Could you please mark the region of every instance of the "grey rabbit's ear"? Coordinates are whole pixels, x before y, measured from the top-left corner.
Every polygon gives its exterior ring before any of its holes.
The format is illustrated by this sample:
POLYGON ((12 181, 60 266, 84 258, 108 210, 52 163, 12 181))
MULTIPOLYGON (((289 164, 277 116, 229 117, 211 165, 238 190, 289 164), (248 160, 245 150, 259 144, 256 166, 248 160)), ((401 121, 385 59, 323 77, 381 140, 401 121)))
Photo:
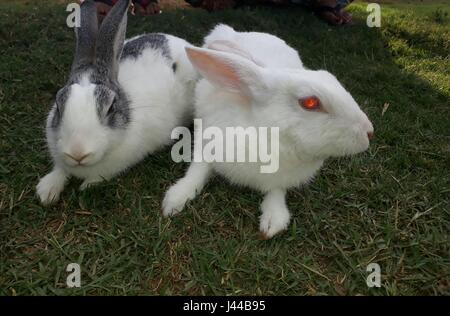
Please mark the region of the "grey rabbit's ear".
POLYGON ((81 5, 80 19, 81 17, 80 27, 75 27, 76 43, 76 47, 74 59, 72 66, 72 72, 75 72, 79 68, 94 63, 95 57, 95 45, 98 32, 98 21, 96 5, 93 0, 85 0, 81 5))
POLYGON ((119 0, 110 11, 103 21, 100 29, 96 47, 96 63, 105 67, 109 71, 109 76, 113 79, 117 79, 118 71, 118 64, 122 51, 126 33, 127 21, 127 14, 130 3, 130 0, 119 0))

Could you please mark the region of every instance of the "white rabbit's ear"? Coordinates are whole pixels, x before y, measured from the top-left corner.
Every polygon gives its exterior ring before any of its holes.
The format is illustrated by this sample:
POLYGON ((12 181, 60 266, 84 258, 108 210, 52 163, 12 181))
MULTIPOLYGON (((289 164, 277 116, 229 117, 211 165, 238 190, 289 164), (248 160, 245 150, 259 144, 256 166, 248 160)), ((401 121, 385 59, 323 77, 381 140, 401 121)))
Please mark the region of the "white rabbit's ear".
POLYGON ((261 62, 256 60, 251 54, 234 43, 230 41, 224 40, 216 40, 209 44, 208 44, 207 48, 209 49, 226 52, 232 53, 238 55, 247 59, 253 62, 259 66, 264 67, 264 64, 261 62))
POLYGON ((206 49, 187 47, 186 50, 188 56, 193 65, 200 73, 204 77, 215 86, 225 89, 231 92, 238 93, 245 97, 254 97, 255 93, 264 89, 264 83, 260 67, 251 61, 237 55, 223 52, 206 49))

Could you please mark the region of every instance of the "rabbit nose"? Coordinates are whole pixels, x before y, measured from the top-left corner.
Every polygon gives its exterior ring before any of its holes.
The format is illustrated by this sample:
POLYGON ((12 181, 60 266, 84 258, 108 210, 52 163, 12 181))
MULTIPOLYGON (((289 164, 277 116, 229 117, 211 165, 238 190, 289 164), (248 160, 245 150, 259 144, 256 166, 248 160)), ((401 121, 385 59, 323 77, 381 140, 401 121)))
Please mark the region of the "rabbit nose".
POLYGON ((367 135, 368 135, 368 139, 371 140, 374 136, 374 132, 368 132, 367 135))
POLYGON ((66 156, 75 161, 79 163, 77 164, 81 164, 83 160, 87 158, 92 153, 83 154, 85 153, 74 153, 70 154, 68 153, 64 153, 66 156))

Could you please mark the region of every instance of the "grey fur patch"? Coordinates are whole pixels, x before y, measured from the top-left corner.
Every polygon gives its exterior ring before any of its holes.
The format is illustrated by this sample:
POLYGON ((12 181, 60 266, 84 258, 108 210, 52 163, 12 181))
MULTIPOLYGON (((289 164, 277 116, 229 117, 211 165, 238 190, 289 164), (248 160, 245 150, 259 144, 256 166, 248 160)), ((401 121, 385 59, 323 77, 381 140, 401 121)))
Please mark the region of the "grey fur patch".
POLYGON ((79 83, 81 80, 83 76, 89 75, 93 71, 94 67, 94 65, 90 64, 86 64, 84 65, 80 65, 78 68, 74 69, 67 83, 66 82, 66 87, 76 83, 79 83))
POLYGON ((109 77, 105 76, 105 74, 101 72, 101 67, 91 74, 90 81, 98 86, 94 89, 94 94, 97 106, 97 113, 101 123, 106 126, 113 129, 121 129, 126 128, 130 120, 130 103, 126 93, 122 90, 117 82, 109 80, 109 77))
POLYGON ((163 34, 155 33, 151 33, 149 34, 145 34, 127 42, 124 47, 122 53, 121 59, 132 58, 137 58, 141 55, 143 51, 149 48, 155 50, 159 50, 163 56, 170 60, 171 59, 171 55, 167 37, 163 34))
POLYGON ((56 95, 55 102, 52 113, 51 126, 51 127, 55 129, 59 127, 60 126, 65 107, 67 101, 69 97, 70 91, 70 86, 66 86, 59 90, 56 95))

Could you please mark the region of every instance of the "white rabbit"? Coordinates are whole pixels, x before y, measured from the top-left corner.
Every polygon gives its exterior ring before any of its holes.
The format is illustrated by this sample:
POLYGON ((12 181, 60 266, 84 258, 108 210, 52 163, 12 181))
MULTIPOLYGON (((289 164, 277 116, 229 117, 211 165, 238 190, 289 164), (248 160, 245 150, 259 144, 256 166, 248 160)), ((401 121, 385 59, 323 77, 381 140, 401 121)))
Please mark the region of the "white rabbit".
POLYGON ((192 162, 185 176, 169 189, 163 201, 163 214, 168 217, 181 211, 187 201, 194 198, 202 189, 213 171, 223 176, 231 182, 255 189, 265 194, 261 207, 260 230, 267 239, 287 228, 290 220, 290 214, 285 201, 286 190, 309 182, 320 168, 326 158, 355 154, 366 150, 373 133, 373 125, 352 97, 332 74, 324 70, 314 71, 304 69, 297 53, 283 41, 269 34, 255 33, 240 33, 225 25, 218 25, 206 39, 205 46, 214 49, 198 48, 187 48, 188 57, 204 78, 198 84, 196 90, 196 117, 201 118, 204 129, 210 126, 216 126, 223 130, 227 127, 279 127, 279 170, 274 173, 260 173, 260 163, 216 162, 192 162))
POLYGON ((94 183, 109 179, 128 168, 162 146, 170 143, 171 132, 174 127, 188 123, 192 116, 195 84, 198 75, 187 58, 185 50, 190 44, 181 39, 166 34, 148 34, 139 36, 124 42, 126 30, 129 0, 121 0, 113 7, 98 30, 96 6, 93 0, 85 0, 81 6, 81 25, 76 30, 76 50, 70 77, 67 83, 57 94, 55 102, 48 116, 46 131, 47 141, 54 164, 54 170, 42 178, 37 186, 37 193, 42 203, 47 204, 57 201, 69 177, 73 176, 84 179, 81 190, 94 183))

